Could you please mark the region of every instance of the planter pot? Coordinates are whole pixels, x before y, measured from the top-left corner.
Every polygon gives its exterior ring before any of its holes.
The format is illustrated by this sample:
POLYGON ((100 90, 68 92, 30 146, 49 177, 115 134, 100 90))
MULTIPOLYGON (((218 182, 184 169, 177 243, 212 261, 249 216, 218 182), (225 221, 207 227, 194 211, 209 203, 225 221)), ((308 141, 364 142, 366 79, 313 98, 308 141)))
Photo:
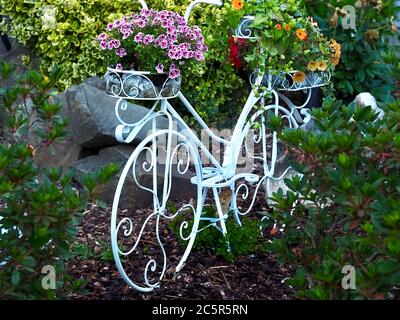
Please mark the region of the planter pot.
POLYGON ((255 17, 250 15, 245 15, 247 16, 242 17, 238 26, 235 31, 235 36, 239 38, 250 39, 255 38, 254 34, 254 30, 252 27, 255 17))
POLYGON ((179 94, 181 83, 181 79, 180 77, 172 79, 166 74, 153 74, 149 72, 129 70, 120 70, 109 68, 105 77, 106 83, 106 92, 109 96, 127 99, 138 100, 154 100, 175 98, 179 94))
MULTIPOLYGON (((322 87, 328 85, 331 79, 331 75, 329 71, 319 72, 304 72, 305 76, 304 81, 300 82, 296 81, 294 76, 297 71, 290 71, 292 72, 278 74, 272 76, 272 88, 277 90, 286 91, 296 91, 315 88, 322 87)), ((268 75, 264 75, 261 84, 266 87, 268 87, 268 75)), ((251 74, 250 79, 254 86, 257 78, 257 73, 255 72, 251 74)))

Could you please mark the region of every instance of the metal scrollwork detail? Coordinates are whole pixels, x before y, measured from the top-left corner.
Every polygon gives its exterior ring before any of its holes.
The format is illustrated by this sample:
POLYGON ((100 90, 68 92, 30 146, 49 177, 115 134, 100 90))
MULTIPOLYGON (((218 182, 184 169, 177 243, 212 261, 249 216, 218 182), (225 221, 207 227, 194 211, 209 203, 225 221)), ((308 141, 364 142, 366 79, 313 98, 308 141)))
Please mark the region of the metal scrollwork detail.
MULTIPOLYGON (((112 215, 111 236, 114 258, 121 275, 130 286, 142 292, 148 292, 159 286, 159 283, 164 276, 167 268, 167 253, 161 238, 164 233, 163 229, 169 221, 174 219, 181 214, 183 219, 179 223, 179 234, 182 240, 188 244, 176 268, 178 270, 182 267, 193 245, 199 223, 200 211, 200 205, 195 206, 191 203, 185 204, 171 214, 167 213, 167 203, 171 190, 173 170, 171 166, 176 165, 175 175, 182 175, 187 173, 192 165, 201 182, 201 173, 199 165, 199 156, 197 150, 187 139, 183 134, 171 129, 165 129, 154 132, 145 138, 134 151, 128 160, 119 180, 113 206, 112 215), (135 186, 145 192, 150 194, 153 200, 153 207, 151 212, 142 212, 142 217, 122 216, 118 218, 120 214, 118 208, 122 190, 130 173, 135 186), (153 244, 158 244, 155 250, 159 253, 154 256, 143 254, 146 260, 141 279, 132 280, 122 263, 122 258, 142 252, 144 236, 147 242, 150 230, 153 244), (159 154, 151 143, 156 143, 159 138, 167 145, 166 151, 165 164, 159 165, 159 154), (137 173, 142 172, 154 177, 151 186, 143 184, 137 173), (163 187, 161 192, 157 180, 159 171, 164 176, 162 182, 163 187), (172 137, 176 137, 180 142, 175 147, 171 145, 172 137), (130 245, 124 244, 126 240, 130 245), (193 219, 190 223, 188 219, 193 219)), ((201 194, 201 185, 197 186, 199 197, 201 194)), ((171 125, 173 119, 167 116, 171 125)))
POLYGON ((253 16, 244 16, 241 20, 238 27, 236 28, 235 32, 235 36, 240 38, 247 39, 251 39, 255 38, 254 36, 254 32, 252 28, 252 25, 254 21, 255 17, 253 16))
POLYGON ((135 71, 118 70, 109 67, 105 76, 106 84, 106 92, 109 96, 134 100, 153 100, 168 99, 176 97, 180 90, 181 82, 181 78, 179 77, 173 79, 168 77, 166 74, 153 74, 135 71))

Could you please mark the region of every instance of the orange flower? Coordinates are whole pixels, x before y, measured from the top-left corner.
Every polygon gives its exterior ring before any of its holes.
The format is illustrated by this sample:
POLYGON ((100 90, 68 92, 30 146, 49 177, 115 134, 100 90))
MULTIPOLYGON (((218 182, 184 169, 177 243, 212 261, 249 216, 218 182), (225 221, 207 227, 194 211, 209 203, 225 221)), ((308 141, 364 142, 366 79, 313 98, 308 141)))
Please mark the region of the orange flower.
POLYGON ((303 41, 307 40, 307 38, 308 34, 302 29, 298 29, 296 32, 296 37, 297 35, 298 39, 303 41))
POLYGON ((236 10, 240 10, 244 7, 244 3, 243 0, 232 0, 232 7, 236 10))
POLYGON ((280 24, 276 24, 275 29, 280 30, 282 29, 282 25, 280 24))
POLYGON ((285 28, 286 31, 290 31, 291 29, 290 25, 288 23, 287 25, 286 23, 285 28))
POLYGON ((302 83, 304 82, 306 77, 305 78, 305 73, 301 72, 302 71, 298 71, 293 74, 293 81, 296 83, 302 83))

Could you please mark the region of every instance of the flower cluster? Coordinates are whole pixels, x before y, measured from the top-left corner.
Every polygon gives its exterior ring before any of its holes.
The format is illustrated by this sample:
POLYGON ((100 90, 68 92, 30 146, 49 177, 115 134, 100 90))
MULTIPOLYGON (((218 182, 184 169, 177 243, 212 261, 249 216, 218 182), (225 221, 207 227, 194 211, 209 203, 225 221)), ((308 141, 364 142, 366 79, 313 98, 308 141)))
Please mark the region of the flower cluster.
MULTIPOLYGON (((252 23, 245 26, 252 29, 253 41, 247 41, 247 47, 242 54, 244 59, 252 69, 256 69, 266 72, 280 73, 298 70, 298 77, 293 78, 296 82, 304 79, 302 70, 307 70, 313 72, 331 70, 339 63, 340 55, 340 44, 333 40, 328 41, 320 31, 316 22, 308 16, 304 7, 295 0, 271 0, 262 2, 257 0, 231 0, 231 7, 228 11, 228 20, 232 22, 234 29, 244 19, 252 18, 252 23)), ((239 62, 240 54, 240 49, 244 47, 239 37, 230 43, 231 51, 230 61, 237 67, 243 65, 239 62)), ((249 31, 243 29, 245 34, 249 31)))
POLYGON ((178 14, 171 11, 158 11, 146 9, 142 9, 139 14, 133 13, 120 19, 108 24, 106 32, 99 35, 96 39, 101 49, 110 54, 107 63, 114 64, 117 69, 121 69, 126 68, 138 70, 154 71, 158 73, 164 73, 167 69, 170 78, 175 78, 180 76, 181 68, 189 64, 204 60, 204 55, 208 50, 203 37, 201 30, 198 26, 189 26, 183 17, 178 14))

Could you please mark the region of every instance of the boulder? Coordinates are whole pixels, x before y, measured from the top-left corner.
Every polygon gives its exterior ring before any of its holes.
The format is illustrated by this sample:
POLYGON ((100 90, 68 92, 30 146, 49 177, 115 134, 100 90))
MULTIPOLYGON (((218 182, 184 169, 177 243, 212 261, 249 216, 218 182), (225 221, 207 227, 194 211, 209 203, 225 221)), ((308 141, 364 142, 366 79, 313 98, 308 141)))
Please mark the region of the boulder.
MULTIPOLYGON (((101 199, 107 203, 112 204, 116 188, 122 171, 125 164, 136 147, 128 145, 118 145, 120 146, 109 147, 100 151, 98 155, 89 156, 76 162, 73 167, 80 173, 92 173, 106 165, 112 162, 118 163, 121 167, 120 171, 105 188, 101 195, 101 199)), ((146 208, 152 205, 152 194, 138 187, 135 182, 130 171, 125 182, 120 199, 119 207, 122 209, 133 209, 146 208)), ((188 173, 183 175, 179 174, 173 165, 172 172, 172 184, 170 200, 189 200, 195 198, 196 194, 196 187, 190 181, 192 174, 188 173)), ((136 176, 140 184, 148 188, 152 188, 152 173, 144 172, 143 167, 146 158, 145 154, 141 152, 138 161, 136 176)), ((158 186, 159 194, 162 194, 164 166, 158 164, 158 186)))
POLYGON ((38 166, 44 168, 54 166, 61 167, 66 169, 72 166, 79 158, 82 151, 82 147, 72 142, 71 136, 55 143, 48 147, 41 149, 36 153, 35 160, 38 166))
MULTIPOLYGON (((103 85, 101 80, 91 78, 88 82, 72 87, 60 95, 63 106, 61 113, 64 116, 68 117, 70 122, 69 130, 72 134, 74 143, 86 148, 95 148, 116 145, 117 141, 114 134, 116 126, 120 124, 115 114, 115 107, 117 99, 106 95, 105 91, 100 89, 103 85)), ((138 105, 128 104, 127 110, 121 112, 121 116, 126 122, 133 123, 141 120, 149 111, 149 109, 138 105)), ((151 128, 151 123, 147 123, 133 142, 137 144, 146 137, 151 128)), ((167 120, 163 118, 158 118, 157 123, 158 128, 167 128, 167 120)))
MULTIPOLYGON (((27 68, 22 62, 22 57, 25 56, 29 57, 32 64, 37 66, 38 60, 29 48, 28 48, 19 42, 14 38, 8 37, 4 37, 4 40, 7 39, 6 44, 0 39, 0 59, 5 62, 13 65, 16 69, 16 74, 21 73, 27 70, 27 68), (7 46, 10 45, 10 47, 7 46)), ((12 79, 8 80, 12 82, 12 79)))

